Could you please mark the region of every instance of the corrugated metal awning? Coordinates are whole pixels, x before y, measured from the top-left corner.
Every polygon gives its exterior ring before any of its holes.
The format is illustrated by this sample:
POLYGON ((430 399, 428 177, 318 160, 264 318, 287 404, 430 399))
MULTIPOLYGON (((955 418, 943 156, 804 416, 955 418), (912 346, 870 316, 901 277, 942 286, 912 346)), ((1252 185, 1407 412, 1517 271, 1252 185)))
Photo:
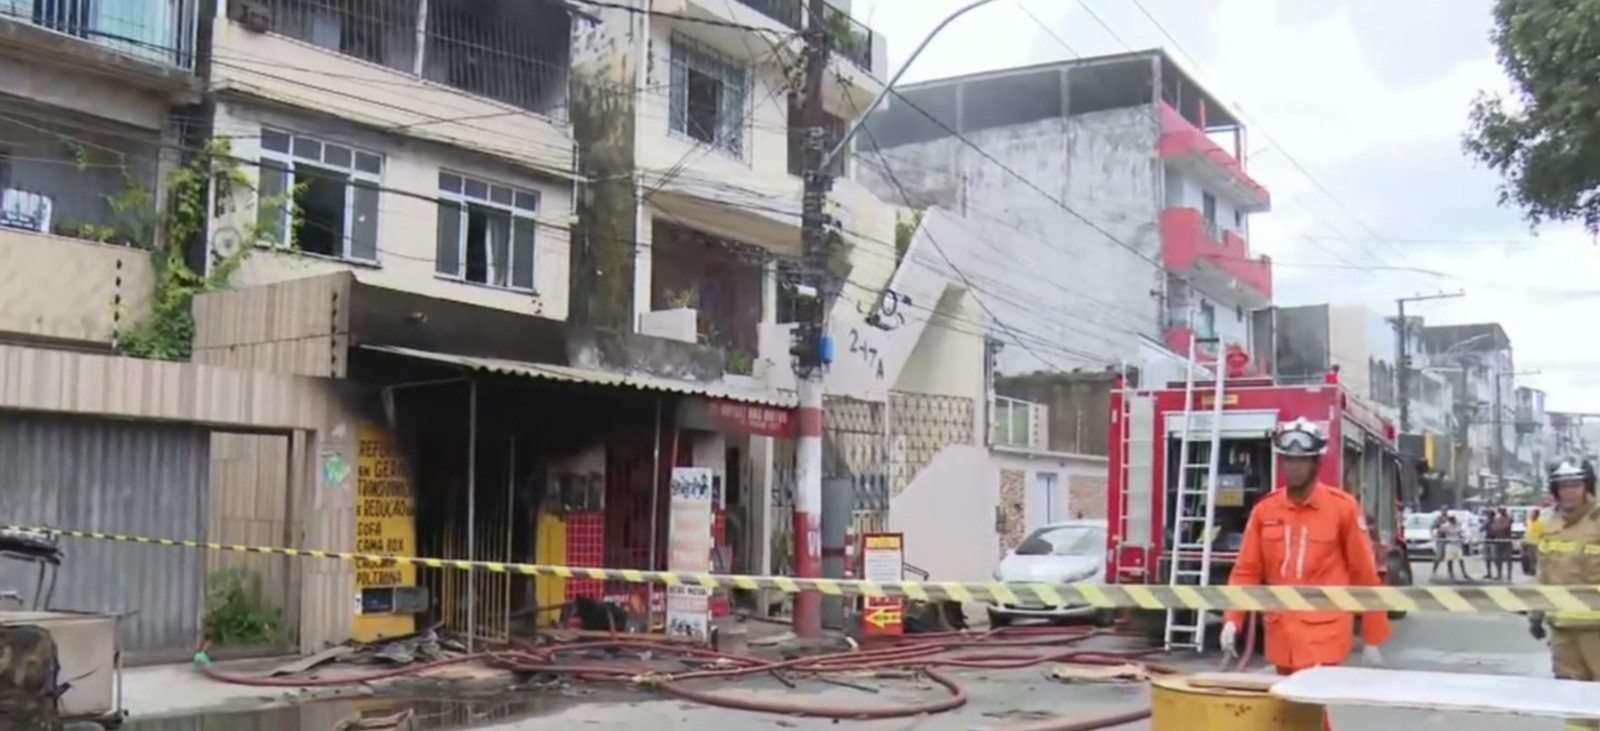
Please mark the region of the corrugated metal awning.
POLYGON ((393 346, 361 345, 364 350, 429 361, 481 372, 535 378, 560 382, 622 387, 642 390, 701 396, 744 403, 791 408, 797 405, 797 396, 792 392, 759 386, 725 382, 713 383, 677 380, 648 374, 612 372, 565 365, 537 363, 438 353, 393 346))

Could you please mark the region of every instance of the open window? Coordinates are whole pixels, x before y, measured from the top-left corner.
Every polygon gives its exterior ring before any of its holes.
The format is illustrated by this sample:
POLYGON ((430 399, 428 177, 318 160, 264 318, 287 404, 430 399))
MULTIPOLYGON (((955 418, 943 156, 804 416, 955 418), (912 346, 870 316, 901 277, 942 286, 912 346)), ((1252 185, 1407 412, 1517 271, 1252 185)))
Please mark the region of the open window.
POLYGON ((685 40, 673 38, 670 48, 669 126, 671 130, 736 156, 743 156, 749 81, 746 68, 709 50, 702 49, 685 40))
POLYGON ((538 195, 532 192, 445 172, 440 174, 440 192, 436 270, 441 276, 494 287, 532 291, 534 287, 538 195))
POLYGON ((270 129, 263 129, 258 191, 258 238, 265 243, 282 244, 305 254, 376 263, 378 250, 379 182, 382 170, 381 156, 342 145, 270 129))

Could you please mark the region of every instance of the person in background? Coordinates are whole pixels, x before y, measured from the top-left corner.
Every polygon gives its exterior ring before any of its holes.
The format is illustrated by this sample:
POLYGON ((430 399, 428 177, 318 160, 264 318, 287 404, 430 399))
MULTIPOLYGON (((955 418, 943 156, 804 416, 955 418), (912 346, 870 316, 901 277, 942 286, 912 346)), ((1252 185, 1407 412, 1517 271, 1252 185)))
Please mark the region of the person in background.
MULTIPOLYGON (((1550 472, 1549 488, 1557 503, 1550 516, 1541 542, 1537 581, 1542 585, 1589 585, 1600 583, 1600 565, 1595 562, 1594 555, 1600 548, 1600 506, 1595 499, 1595 474, 1593 466, 1586 461, 1580 466, 1565 461, 1550 472)), ((1600 612, 1584 610, 1533 612, 1528 616, 1530 634, 1538 641, 1548 637, 1554 676, 1559 679, 1600 682, 1600 612)), ((1600 728, 1600 721, 1567 721, 1566 731, 1595 731, 1600 728)))
POLYGON ((1539 509, 1535 508, 1530 512, 1523 539, 1522 562, 1523 575, 1531 577, 1535 576, 1537 570, 1539 545, 1545 530, 1545 526, 1539 509))
MULTIPOLYGON (((1466 538, 1464 529, 1455 515, 1448 515, 1438 529, 1437 541, 1443 544, 1443 558, 1450 580, 1455 582, 1455 570, 1459 565, 1463 581, 1471 581, 1464 559, 1464 550, 1466 538)), ((1437 561, 1435 567, 1435 576, 1437 572, 1437 561)))
POLYGON ((1488 568, 1488 578, 1504 580, 1508 582, 1512 580, 1511 574, 1513 531, 1513 522, 1508 510, 1502 507, 1495 513, 1486 530, 1487 535, 1485 557, 1488 568))
POLYGON ((1443 528, 1449 515, 1441 510, 1435 517, 1431 526, 1434 548, 1431 576, 1436 577, 1441 563, 1445 560, 1446 546, 1443 536, 1443 528))
MULTIPOLYGON (((1232 586, 1382 586, 1364 516, 1358 503, 1343 489, 1318 482, 1318 468, 1329 444, 1318 426, 1303 418, 1279 426, 1272 438, 1273 451, 1281 458, 1281 472, 1286 486, 1260 499, 1250 513, 1239 556, 1228 582, 1232 586)), ((1342 611, 1312 611, 1306 612, 1265 613, 1265 657, 1282 676, 1319 666, 1342 664, 1354 649, 1355 615, 1342 611)), ((1385 611, 1362 614, 1363 656, 1369 666, 1381 663, 1380 645, 1388 641, 1394 629, 1385 611)), ((1220 641, 1225 654, 1237 655, 1238 631, 1246 616, 1242 611, 1226 611, 1220 641)), ((1331 728, 1325 715, 1324 729, 1331 728)))

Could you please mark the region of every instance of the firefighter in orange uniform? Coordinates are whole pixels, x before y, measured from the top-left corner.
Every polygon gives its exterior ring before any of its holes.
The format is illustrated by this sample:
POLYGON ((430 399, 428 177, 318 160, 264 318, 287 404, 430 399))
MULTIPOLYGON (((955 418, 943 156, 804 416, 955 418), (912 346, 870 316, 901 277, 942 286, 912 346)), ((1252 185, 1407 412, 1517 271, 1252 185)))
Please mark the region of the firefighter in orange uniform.
MULTIPOLYGON (((1303 418, 1279 426, 1273 435, 1273 450, 1280 458, 1285 487, 1259 500, 1252 512, 1229 585, 1340 586, 1381 586, 1364 514, 1355 499, 1343 489, 1319 483, 1317 477, 1321 459, 1328 446, 1326 437, 1315 424, 1303 418)), ((1347 612, 1266 612, 1265 616, 1265 657, 1284 675, 1318 666, 1341 664, 1354 650, 1354 617, 1347 612)), ((1384 611, 1363 613, 1364 657, 1369 665, 1382 662, 1378 647, 1390 638, 1393 627, 1384 611)), ((1226 614, 1220 641, 1225 653, 1237 654, 1237 634, 1246 613, 1232 610, 1226 614)))

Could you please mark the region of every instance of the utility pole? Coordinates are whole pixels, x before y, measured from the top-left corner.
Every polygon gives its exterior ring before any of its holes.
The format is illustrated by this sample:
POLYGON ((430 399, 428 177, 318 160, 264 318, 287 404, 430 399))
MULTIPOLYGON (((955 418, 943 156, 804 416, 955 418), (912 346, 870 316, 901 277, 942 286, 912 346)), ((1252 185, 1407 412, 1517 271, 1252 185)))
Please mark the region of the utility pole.
POLYGON ((1411 426, 1410 415, 1410 385, 1412 366, 1410 361, 1409 344, 1410 327, 1407 318, 1406 303, 1464 297, 1464 292, 1458 291, 1454 293, 1445 293, 1398 298, 1396 327, 1397 335, 1397 382, 1400 429, 1401 434, 1410 433, 1411 426))
MULTIPOLYGON (((947 16, 931 30, 858 117, 837 140, 826 139, 828 118, 822 99, 831 43, 827 21, 830 9, 825 0, 807 0, 804 70, 800 122, 806 136, 801 225, 803 264, 799 282, 795 283, 796 314, 790 352, 797 378, 799 428, 796 449, 796 495, 793 518, 794 561, 796 578, 822 578, 820 517, 822 509, 824 396, 823 375, 832 358, 832 343, 827 334, 826 316, 838 291, 829 265, 836 231, 825 210, 834 179, 831 171, 868 118, 894 90, 894 86, 935 37, 958 17, 996 0, 974 0, 947 16)), ((803 591, 796 597, 792 628, 798 638, 818 638, 821 634, 821 597, 816 591, 803 591)))
MULTIPOLYGON (((792 344, 799 400, 795 503, 793 517, 795 572, 798 578, 820 578, 822 574, 820 517, 822 508, 824 391, 822 377, 829 358, 826 325, 830 271, 830 241, 833 235, 826 212, 826 202, 833 185, 826 135, 827 117, 822 98, 830 41, 825 19, 829 8, 824 0, 807 0, 810 5, 805 33, 805 59, 800 120, 805 138, 806 163, 802 201, 802 269, 797 289, 798 320, 792 344)), ((811 590, 798 594, 793 611, 793 630, 798 638, 809 639, 821 637, 821 595, 811 590)))

